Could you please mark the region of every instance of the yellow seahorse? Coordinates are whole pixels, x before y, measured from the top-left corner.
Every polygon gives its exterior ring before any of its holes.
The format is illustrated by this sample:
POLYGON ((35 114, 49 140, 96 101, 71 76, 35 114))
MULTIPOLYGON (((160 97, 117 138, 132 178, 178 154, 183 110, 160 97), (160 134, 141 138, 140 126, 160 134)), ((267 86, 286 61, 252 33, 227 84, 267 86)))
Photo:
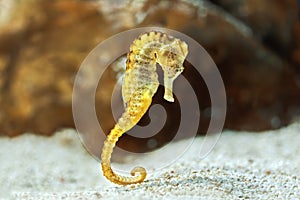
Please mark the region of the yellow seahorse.
POLYGON ((123 81, 122 92, 125 110, 115 126, 108 135, 104 143, 101 156, 101 163, 104 176, 112 182, 117 184, 124 185, 139 183, 143 182, 146 177, 146 170, 142 167, 135 167, 131 172, 132 177, 121 176, 117 174, 112 170, 110 162, 112 151, 118 140, 123 134, 137 124, 148 109, 152 101, 152 97, 156 92, 159 86, 158 75, 156 71, 156 62, 162 67, 164 74, 164 86, 165 90, 164 95, 164 99, 170 102, 174 101, 172 90, 173 82, 183 70, 183 63, 188 53, 188 47, 186 43, 178 39, 161 32, 152 31, 140 35, 137 39, 134 40, 130 47, 130 51, 127 55, 126 68, 125 76, 123 81), (134 175, 140 173, 136 176, 134 175))

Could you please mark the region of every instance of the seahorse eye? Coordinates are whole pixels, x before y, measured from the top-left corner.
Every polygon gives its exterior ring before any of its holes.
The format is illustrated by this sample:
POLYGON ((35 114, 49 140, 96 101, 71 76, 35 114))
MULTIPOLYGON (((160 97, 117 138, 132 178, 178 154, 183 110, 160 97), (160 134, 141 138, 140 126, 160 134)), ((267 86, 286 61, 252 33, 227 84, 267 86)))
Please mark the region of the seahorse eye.
POLYGON ((178 68, 177 67, 176 72, 181 73, 183 70, 183 68, 178 68))

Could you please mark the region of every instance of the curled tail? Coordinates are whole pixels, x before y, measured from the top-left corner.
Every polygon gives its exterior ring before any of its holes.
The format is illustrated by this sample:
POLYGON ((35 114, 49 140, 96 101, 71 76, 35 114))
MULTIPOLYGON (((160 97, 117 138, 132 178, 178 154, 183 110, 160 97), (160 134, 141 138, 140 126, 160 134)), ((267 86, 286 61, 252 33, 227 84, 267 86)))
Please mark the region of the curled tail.
POLYGON ((146 170, 142 167, 136 167, 132 169, 131 174, 133 177, 128 177, 122 176, 117 174, 112 170, 110 161, 113 149, 118 139, 125 131, 121 129, 119 125, 117 124, 111 131, 109 135, 108 135, 104 144, 102 152, 101 157, 102 162, 101 162, 103 173, 104 176, 112 182, 117 183, 115 184, 125 185, 139 183, 143 182, 146 177, 146 170), (139 173, 139 175, 135 176, 136 173, 139 173))

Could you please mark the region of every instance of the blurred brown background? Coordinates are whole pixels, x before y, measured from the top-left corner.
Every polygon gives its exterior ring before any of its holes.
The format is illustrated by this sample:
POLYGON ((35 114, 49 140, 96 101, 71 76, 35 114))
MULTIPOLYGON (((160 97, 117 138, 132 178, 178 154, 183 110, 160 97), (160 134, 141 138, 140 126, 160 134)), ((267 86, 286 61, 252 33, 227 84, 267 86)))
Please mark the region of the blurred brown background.
MULTIPOLYGON (((300 30, 298 7, 296 0, 277 1, 271 0, 213 0, 209 1, 185 0, 145 0, 141 1, 123 0, 110 1, 38 0, 19 1, 15 0, 0 0, 0 135, 14 136, 27 132, 46 135, 51 135, 57 129, 74 126, 72 115, 72 90, 74 78, 81 63, 86 56, 98 43, 119 32, 136 27, 157 26, 173 29, 186 34, 198 41, 210 54, 221 72, 226 89, 228 105, 227 116, 225 124, 225 129, 261 131, 262 130, 279 128, 299 119, 300 111, 300 30)), ((112 71, 107 73, 105 82, 109 91, 99 91, 96 96, 98 113, 106 113, 110 116, 110 98, 111 90, 116 81, 116 74, 112 71)), ((104 117, 102 124, 107 131, 115 124, 111 117, 104 117)), ((209 109, 209 100, 207 95, 203 95, 203 100, 199 103, 202 110, 209 109)), ((200 133, 204 132, 210 118, 202 117, 200 133)))

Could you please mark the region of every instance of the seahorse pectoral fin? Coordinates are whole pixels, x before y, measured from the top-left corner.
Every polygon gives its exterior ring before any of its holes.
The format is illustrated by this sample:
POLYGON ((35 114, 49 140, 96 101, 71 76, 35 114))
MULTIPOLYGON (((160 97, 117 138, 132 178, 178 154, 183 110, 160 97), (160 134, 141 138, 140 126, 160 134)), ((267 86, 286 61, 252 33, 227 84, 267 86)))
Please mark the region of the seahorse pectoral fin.
POLYGON ((174 78, 170 78, 166 76, 164 76, 164 86, 165 90, 164 95, 164 99, 170 102, 174 102, 173 93, 173 84, 174 78))

